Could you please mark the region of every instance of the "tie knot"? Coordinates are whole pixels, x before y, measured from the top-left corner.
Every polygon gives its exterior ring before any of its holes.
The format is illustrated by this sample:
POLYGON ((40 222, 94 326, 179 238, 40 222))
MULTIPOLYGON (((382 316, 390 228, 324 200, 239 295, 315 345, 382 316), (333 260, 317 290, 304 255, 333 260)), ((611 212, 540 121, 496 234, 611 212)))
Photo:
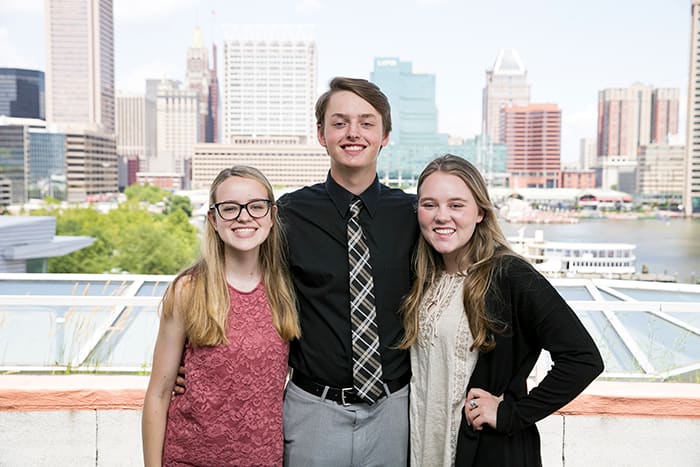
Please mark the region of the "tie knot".
POLYGON ((355 198, 351 203, 349 207, 351 215, 351 217, 357 217, 360 212, 362 208, 362 200, 359 198, 355 198))

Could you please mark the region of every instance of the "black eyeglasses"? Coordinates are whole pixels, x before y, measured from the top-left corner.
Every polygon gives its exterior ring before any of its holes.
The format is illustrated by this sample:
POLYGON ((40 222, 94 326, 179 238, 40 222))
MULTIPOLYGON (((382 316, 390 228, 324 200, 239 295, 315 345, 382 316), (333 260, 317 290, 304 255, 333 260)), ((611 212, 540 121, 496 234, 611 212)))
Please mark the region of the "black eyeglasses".
POLYGON ((244 204, 228 201, 216 203, 210 206, 210 210, 216 210, 221 218, 228 221, 237 220, 244 209, 245 209, 249 216, 256 219, 264 217, 268 214, 272 201, 265 199, 256 199, 244 204))

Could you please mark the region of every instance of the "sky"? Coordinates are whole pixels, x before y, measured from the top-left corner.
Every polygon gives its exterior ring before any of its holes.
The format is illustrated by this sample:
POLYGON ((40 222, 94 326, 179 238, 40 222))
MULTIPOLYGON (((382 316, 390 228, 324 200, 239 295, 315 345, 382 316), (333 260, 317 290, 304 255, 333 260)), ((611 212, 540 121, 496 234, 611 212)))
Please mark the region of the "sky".
MULTIPOLYGON (((200 26, 206 44, 216 43, 219 48, 219 70, 223 69, 222 51, 226 24, 312 24, 318 51, 318 91, 323 92, 332 76, 370 77, 375 57, 394 57, 413 64, 413 72, 435 74, 439 132, 470 138, 480 132, 485 71, 492 68, 500 48, 516 48, 527 70, 532 103, 557 103, 562 111, 562 162, 578 160, 580 138, 596 136, 598 91, 605 88, 626 87, 636 82, 657 87, 680 87, 680 109, 681 143, 685 129, 691 0, 364 0, 337 2, 317 0, 114 0, 116 90, 144 93, 145 78, 167 78, 184 80, 186 49, 191 45, 194 28, 200 26)), ((44 0, 0 0, 0 67, 16 67, 45 70, 44 0)))

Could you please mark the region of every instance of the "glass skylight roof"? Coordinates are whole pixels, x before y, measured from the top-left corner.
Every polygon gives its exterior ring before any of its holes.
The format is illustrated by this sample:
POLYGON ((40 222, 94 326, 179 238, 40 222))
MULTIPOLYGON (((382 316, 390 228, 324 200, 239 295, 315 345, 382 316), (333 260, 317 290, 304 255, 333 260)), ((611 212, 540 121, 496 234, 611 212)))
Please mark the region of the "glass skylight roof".
MULTIPOLYGON (((0 371, 45 373, 60 372, 101 372, 140 373, 150 371, 153 348, 158 328, 158 304, 172 276, 47 274, 0 274, 0 371)), ((552 283, 576 312, 599 346, 606 367, 601 379, 620 380, 700 382, 700 285, 592 279, 551 279, 552 283)))

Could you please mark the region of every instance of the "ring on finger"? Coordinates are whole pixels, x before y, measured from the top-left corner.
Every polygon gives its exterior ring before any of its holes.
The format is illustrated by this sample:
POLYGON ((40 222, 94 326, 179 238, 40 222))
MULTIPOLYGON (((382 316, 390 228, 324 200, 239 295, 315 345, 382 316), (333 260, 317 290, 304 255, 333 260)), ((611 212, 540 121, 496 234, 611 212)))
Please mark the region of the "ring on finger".
POLYGON ((472 399, 468 401, 468 403, 471 409, 474 409, 478 407, 478 403, 477 403, 476 399, 472 399))

